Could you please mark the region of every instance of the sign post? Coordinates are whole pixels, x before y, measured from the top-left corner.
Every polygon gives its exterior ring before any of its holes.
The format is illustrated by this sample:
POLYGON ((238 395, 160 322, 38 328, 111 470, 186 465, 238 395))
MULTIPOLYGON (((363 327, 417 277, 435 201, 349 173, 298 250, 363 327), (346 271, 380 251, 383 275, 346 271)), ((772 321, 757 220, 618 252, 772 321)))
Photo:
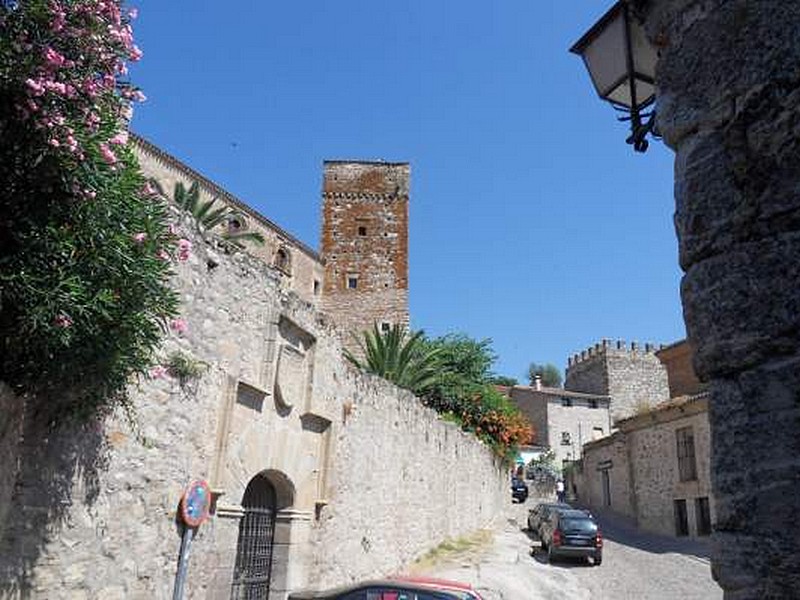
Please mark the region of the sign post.
POLYGON ((180 514, 184 527, 181 543, 178 567, 173 594, 173 600, 182 600, 185 583, 187 576, 188 562, 192 541, 198 528, 209 516, 211 500, 211 493, 207 482, 203 480, 195 480, 186 489, 181 499, 180 506, 180 514))

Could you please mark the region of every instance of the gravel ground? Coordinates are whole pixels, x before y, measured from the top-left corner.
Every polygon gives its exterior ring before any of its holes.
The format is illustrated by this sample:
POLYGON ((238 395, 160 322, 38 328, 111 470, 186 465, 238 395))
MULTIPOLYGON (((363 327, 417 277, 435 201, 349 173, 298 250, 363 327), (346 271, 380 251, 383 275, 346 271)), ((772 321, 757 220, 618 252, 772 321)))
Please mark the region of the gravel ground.
POLYGON ((528 509, 534 507, 535 501, 530 499, 526 503, 509 505, 507 517, 494 528, 493 543, 479 551, 458 555, 427 569, 428 574, 472 583, 487 600, 562 600, 566 599, 617 600, 716 600, 722 598, 722 591, 711 578, 706 544, 688 540, 679 540, 640 532, 620 519, 605 516, 597 517, 604 536, 604 552, 602 566, 594 567, 578 560, 565 560, 550 564, 535 538, 529 537, 526 530, 528 509))

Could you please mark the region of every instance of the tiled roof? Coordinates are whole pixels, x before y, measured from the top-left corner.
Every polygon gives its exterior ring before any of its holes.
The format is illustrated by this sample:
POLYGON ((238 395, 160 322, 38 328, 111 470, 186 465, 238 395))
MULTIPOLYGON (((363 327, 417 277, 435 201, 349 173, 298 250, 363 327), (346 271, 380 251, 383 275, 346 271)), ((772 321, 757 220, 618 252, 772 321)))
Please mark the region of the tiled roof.
POLYGON ((593 394, 568 390, 561 388, 545 387, 543 386, 539 389, 532 386, 527 386, 517 385, 512 388, 507 388, 510 394, 512 389, 516 389, 533 392, 539 394, 557 397, 566 397, 580 399, 611 400, 611 396, 603 395, 593 394))
POLYGON ((681 409, 681 412, 686 409, 697 406, 698 407, 694 412, 702 412, 701 403, 710 399, 710 394, 707 390, 698 394, 686 395, 668 399, 655 405, 649 410, 643 413, 622 419, 616 422, 616 426, 622 429, 628 430, 638 428, 637 425, 644 425, 658 419, 673 409, 681 409))

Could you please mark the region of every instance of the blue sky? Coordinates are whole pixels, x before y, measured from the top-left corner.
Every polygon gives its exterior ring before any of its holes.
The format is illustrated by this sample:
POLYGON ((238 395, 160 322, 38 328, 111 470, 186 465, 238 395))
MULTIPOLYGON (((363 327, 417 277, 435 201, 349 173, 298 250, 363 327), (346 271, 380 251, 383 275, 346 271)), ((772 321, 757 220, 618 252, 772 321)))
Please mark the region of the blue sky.
POLYGON ((626 127, 595 95, 581 61, 566 50, 613 2, 580 0, 568 2, 406 0, 402 2, 306 0, 287 2, 142 0, 134 34, 145 55, 131 74, 149 98, 135 113, 133 129, 220 184, 313 247, 319 248, 321 168, 324 159, 351 158, 410 161, 412 172, 410 211, 410 307, 413 326, 435 336, 455 331, 493 340, 498 372, 522 379, 530 361, 551 362, 564 369, 568 356, 606 338, 670 343, 685 336, 680 304, 676 238, 673 226, 673 156, 659 141, 641 156, 624 143, 626 127))

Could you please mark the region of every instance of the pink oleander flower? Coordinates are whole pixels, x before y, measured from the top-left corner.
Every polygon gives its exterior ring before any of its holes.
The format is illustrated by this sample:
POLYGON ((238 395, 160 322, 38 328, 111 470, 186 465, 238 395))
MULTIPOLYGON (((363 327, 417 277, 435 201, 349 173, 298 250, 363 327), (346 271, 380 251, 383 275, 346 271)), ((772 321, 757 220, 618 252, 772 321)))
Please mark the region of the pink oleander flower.
POLYGON ((136 90, 131 93, 130 98, 134 101, 139 102, 143 102, 147 100, 147 99, 146 95, 139 90, 136 90))
POLYGON ((127 130, 123 130, 110 139, 108 143, 112 145, 124 145, 128 143, 129 135, 127 130))
POLYGON ((130 51, 129 55, 129 59, 133 62, 139 61, 142 57, 143 53, 137 46, 133 45, 130 51))
POLYGON ((148 180, 143 187, 141 191, 142 194, 153 197, 158 195, 158 191, 153 184, 148 180))
POLYGON ((60 67, 64 65, 65 61, 65 57, 51 47, 47 47, 44 53, 45 59, 48 65, 52 67, 60 67))
POLYGON ((190 256, 192 244, 189 240, 182 238, 178 242, 178 253, 177 257, 180 262, 186 262, 190 256))
POLYGON ((168 368, 163 365, 158 365, 150 369, 149 374, 152 379, 166 379, 169 373, 168 368))
POLYGON ((138 18, 138 9, 134 7, 128 10, 128 17, 132 20, 134 20, 138 18))
POLYGON ((40 96, 45 93, 46 89, 41 80, 36 80, 29 78, 25 82, 29 89, 30 89, 34 96, 40 96))
POLYGON ((68 328, 73 325, 73 321, 67 314, 61 313, 55 317, 54 321, 56 326, 62 328, 68 328))
POLYGON ((138 244, 140 244, 144 242, 147 238, 147 234, 144 232, 139 232, 134 234, 133 233, 132 239, 138 244))
POLYGON ((101 143, 99 146, 100 152, 104 161, 109 165, 115 165, 118 159, 114 153, 109 147, 107 143, 101 143))
POLYGON ((58 148, 60 145, 60 143, 58 139, 56 138, 52 138, 48 140, 48 144, 52 146, 53 147, 58 148))
POLYGON ((159 259, 163 261, 168 261, 170 260, 170 256, 168 252, 162 248, 157 251, 156 256, 159 259))
POLYGON ((171 329, 177 333, 182 335, 188 331, 188 323, 184 319, 180 318, 175 318, 170 321, 169 325, 171 329))

